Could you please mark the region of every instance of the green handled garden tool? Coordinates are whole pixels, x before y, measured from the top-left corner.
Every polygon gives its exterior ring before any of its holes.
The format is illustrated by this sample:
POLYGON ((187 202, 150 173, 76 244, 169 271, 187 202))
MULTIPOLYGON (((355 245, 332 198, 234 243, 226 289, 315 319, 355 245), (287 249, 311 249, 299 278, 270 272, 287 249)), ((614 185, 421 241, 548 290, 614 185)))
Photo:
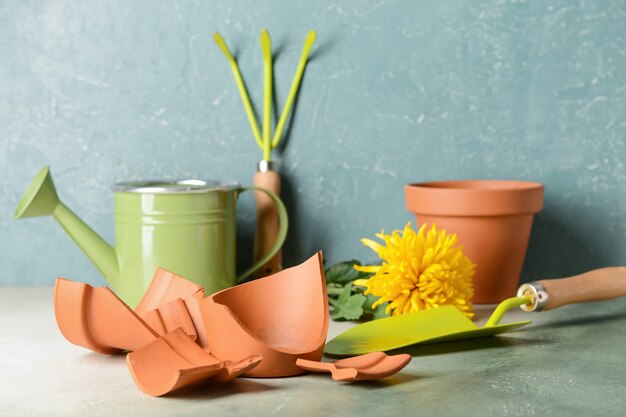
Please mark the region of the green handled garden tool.
POLYGON ((479 327, 455 307, 450 305, 405 315, 384 318, 357 325, 336 337, 326 344, 325 353, 333 355, 356 355, 371 352, 391 350, 418 344, 452 341, 500 334, 529 324, 532 321, 525 321, 502 324, 499 323, 504 313, 519 305, 524 311, 545 311, 569 304, 590 301, 604 300, 626 295, 626 267, 609 267, 591 271, 583 274, 571 277, 538 281, 524 284, 519 288, 517 297, 507 299, 500 303, 483 327, 479 327))
MULTIPOLYGON (((263 158, 259 163, 254 178, 254 185, 272 191, 279 196, 281 185, 280 177, 271 159, 271 152, 279 145, 287 119, 296 97, 311 49, 316 39, 316 31, 310 31, 307 35, 302 53, 283 109, 272 138, 271 132, 272 116, 272 87, 273 73, 271 49, 271 40, 267 30, 262 29, 260 41, 263 55, 264 71, 262 133, 259 129, 246 88, 236 61, 230 52, 224 40, 220 34, 214 32, 214 40, 226 57, 230 64, 244 107, 253 135, 257 144, 262 150, 263 158)), ((276 210, 271 201, 262 193, 256 192, 257 220, 254 253, 255 260, 261 258, 269 251, 277 237, 279 228, 276 210)), ((269 275, 279 271, 281 267, 281 255, 279 251, 273 258, 260 268, 257 277, 269 275)))

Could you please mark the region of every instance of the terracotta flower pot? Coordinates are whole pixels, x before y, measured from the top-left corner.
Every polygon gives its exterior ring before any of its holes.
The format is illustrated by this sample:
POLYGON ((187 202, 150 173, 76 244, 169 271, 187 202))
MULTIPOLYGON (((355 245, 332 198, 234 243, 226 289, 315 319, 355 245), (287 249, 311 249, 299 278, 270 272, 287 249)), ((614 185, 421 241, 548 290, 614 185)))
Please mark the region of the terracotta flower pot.
POLYGON ((464 180, 420 183, 410 184, 405 187, 406 208, 415 214, 418 224, 436 224, 438 228, 457 234, 459 242, 464 246, 464 252, 477 266, 474 278, 475 293, 472 302, 477 303, 495 303, 515 294, 529 239, 534 214, 542 210, 544 185, 532 182, 488 180, 464 180))

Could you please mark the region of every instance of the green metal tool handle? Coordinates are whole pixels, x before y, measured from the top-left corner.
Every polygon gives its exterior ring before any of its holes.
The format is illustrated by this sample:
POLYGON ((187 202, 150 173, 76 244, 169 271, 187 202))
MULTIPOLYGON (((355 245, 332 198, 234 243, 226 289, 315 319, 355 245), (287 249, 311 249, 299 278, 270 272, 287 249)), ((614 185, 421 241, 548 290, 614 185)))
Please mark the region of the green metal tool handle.
POLYGON ((240 192, 255 190, 266 194, 276 206, 279 222, 279 227, 276 240, 270 250, 263 257, 259 259, 249 268, 237 277, 237 282, 240 283, 242 282, 265 264, 276 255, 281 248, 285 240, 288 229, 288 217, 285 206, 280 198, 274 193, 266 189, 259 187, 254 186, 250 187, 241 187, 240 192))

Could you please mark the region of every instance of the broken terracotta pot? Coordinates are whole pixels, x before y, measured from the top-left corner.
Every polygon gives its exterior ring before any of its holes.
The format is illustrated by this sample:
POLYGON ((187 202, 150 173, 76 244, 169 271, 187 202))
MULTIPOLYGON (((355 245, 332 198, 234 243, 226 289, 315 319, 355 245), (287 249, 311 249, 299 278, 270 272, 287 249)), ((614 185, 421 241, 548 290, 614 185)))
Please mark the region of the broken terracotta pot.
POLYGON ((149 395, 160 396, 181 388, 207 380, 224 382, 241 375, 257 377, 275 377, 298 375, 308 370, 331 372, 334 380, 351 381, 382 378, 396 372, 407 364, 411 356, 397 355, 392 357, 379 353, 327 363, 320 362, 329 324, 328 304, 321 251, 302 264, 265 278, 225 290, 206 298, 201 287, 163 269, 158 270, 148 290, 134 312, 106 287, 94 288, 87 284, 58 279, 55 289, 55 313, 59 327, 68 341, 100 353, 115 353, 128 349, 127 364, 138 387, 149 395))
POLYGON ((253 377, 280 377, 300 374, 304 371, 296 365, 296 359, 301 358, 318 362, 321 358, 329 323, 328 304, 322 259, 322 252, 318 253, 300 265, 261 279, 242 284, 219 292, 203 300, 200 304, 210 352, 222 360, 238 361, 257 353, 263 355, 263 361, 256 367, 244 374, 253 377))
POLYGON ((409 363, 411 359, 411 355, 407 354, 401 354, 390 356, 382 352, 373 352, 367 354, 339 360, 332 362, 326 362, 312 361, 304 359, 297 359, 296 365, 305 370, 313 372, 327 372, 331 373, 332 379, 338 381, 352 382, 359 381, 380 379, 395 374, 409 363))
POLYGON ((55 285, 54 307, 56 320, 59 328, 66 339, 72 343, 102 354, 111 354, 126 350, 133 350, 138 349, 156 340, 160 336, 107 287, 95 287, 84 283, 74 282, 61 278, 57 278, 55 285))
POLYGON ((235 363, 219 360, 193 342, 182 329, 178 328, 144 347, 127 355, 127 363, 132 376, 138 387, 144 392, 153 396, 161 396, 184 387, 210 380, 225 382, 253 369, 261 362, 263 356, 256 354, 245 358, 235 363))

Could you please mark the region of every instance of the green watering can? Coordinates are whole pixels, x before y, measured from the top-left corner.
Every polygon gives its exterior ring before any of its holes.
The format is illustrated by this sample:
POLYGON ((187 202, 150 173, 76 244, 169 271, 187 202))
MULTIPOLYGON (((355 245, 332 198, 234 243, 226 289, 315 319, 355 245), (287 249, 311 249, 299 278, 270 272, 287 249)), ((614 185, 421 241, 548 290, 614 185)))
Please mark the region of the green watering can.
POLYGON ((161 267, 203 286, 208 294, 227 288, 248 277, 269 260, 279 251, 286 237, 288 222, 286 210, 280 198, 270 191, 255 187, 242 187, 236 183, 222 183, 215 181, 193 180, 129 182, 115 184, 115 248, 104 240, 59 200, 48 167, 44 167, 37 175, 20 201, 15 213, 15 219, 42 216, 53 216, 93 263, 121 299, 134 309, 150 284, 157 267, 161 267), (269 252, 237 278, 235 273, 236 247, 236 204, 239 193, 252 189, 264 193, 276 204, 280 224, 278 236, 269 252))

